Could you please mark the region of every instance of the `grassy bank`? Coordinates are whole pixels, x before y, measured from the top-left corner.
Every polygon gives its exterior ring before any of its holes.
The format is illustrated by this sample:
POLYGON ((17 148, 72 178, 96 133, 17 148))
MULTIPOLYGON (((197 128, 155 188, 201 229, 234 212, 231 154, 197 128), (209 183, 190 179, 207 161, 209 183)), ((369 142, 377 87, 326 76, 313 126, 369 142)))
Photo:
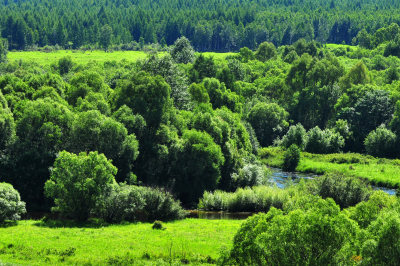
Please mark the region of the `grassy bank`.
MULTIPOLYGON (((304 152, 301 155, 301 159, 296 171, 306 173, 314 173, 318 174, 333 173, 340 173, 349 176, 365 179, 371 182, 372 184, 395 188, 400 187, 400 160, 392 160, 379 158, 375 158, 371 156, 351 153, 341 154, 329 154, 325 155, 317 154, 312 154, 304 152)), ((273 167, 281 167, 283 162, 283 150, 279 148, 265 148, 260 151, 260 156, 264 163, 273 167)))
POLYGON ((29 265, 57 265, 61 264, 70 265, 77 264, 96 265, 113 264, 126 265, 131 264, 148 265, 155 264, 160 265, 174 263, 178 264, 187 262, 197 264, 212 263, 218 258, 221 248, 229 246, 242 221, 234 220, 216 220, 186 219, 181 221, 165 223, 165 230, 152 230, 152 224, 144 223, 98 227, 89 225, 82 227, 55 226, 31 220, 21 221, 15 226, 0 228, 0 263, 7 263, 29 265))

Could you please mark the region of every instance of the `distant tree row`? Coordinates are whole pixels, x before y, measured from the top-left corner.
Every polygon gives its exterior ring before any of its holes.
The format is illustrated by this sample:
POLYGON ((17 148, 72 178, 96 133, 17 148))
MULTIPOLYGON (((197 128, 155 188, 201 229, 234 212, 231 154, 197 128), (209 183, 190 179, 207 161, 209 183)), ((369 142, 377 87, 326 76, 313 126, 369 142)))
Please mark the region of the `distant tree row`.
MULTIPOLYGON (((7 39, 11 49, 25 49, 32 46, 57 45, 68 48, 78 48, 84 46, 106 47, 110 44, 125 44, 133 42, 142 44, 151 43, 158 43, 162 45, 170 45, 181 36, 186 36, 197 51, 234 51, 244 46, 254 49, 263 42, 267 41, 279 45, 291 44, 302 38, 322 42, 350 44, 362 29, 372 34, 380 28, 400 21, 399 9, 400 5, 397 1, 387 0, 371 0, 367 1, 337 0, 326 1, 314 0, 297 1, 279 0, 244 1, 230 0, 216 2, 211 0, 202 1, 176 0, 151 1, 123 0, 114 1, 104 0, 72 0, 67 2, 60 0, 34 0, 30 1, 14 0, 0 0, 0 24, 1 36, 7 39)), ((361 34, 360 41, 370 45, 361 34)))

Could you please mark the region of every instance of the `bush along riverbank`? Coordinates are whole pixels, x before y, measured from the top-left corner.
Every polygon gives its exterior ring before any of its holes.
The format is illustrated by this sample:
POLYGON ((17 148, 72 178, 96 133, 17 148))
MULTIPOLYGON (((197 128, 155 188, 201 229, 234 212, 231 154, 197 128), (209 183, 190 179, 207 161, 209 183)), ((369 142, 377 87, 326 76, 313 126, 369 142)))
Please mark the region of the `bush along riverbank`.
MULTIPOLYGON (((361 178, 369 182, 374 185, 392 188, 398 188, 400 185, 400 159, 392 159, 376 158, 372 156, 353 153, 316 154, 306 152, 302 152, 300 161, 295 171, 303 173, 312 173, 320 175, 332 173, 337 173, 345 176, 361 178)), ((283 148, 272 147, 268 148, 259 149, 259 156, 263 163, 271 167, 281 168, 284 160, 284 152, 283 148)))

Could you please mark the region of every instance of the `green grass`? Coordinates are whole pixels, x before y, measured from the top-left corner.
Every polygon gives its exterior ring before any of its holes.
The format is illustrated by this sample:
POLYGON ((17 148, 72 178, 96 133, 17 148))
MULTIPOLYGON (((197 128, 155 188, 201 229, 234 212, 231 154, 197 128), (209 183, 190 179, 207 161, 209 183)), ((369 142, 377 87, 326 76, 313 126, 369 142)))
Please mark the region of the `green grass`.
POLYGON ((15 226, 0 228, 0 263, 13 263, 27 265, 75 265, 90 264, 94 265, 115 264, 119 263, 126 264, 158 264, 168 263, 172 260, 179 263, 186 260, 191 263, 198 264, 213 262, 218 258, 221 248, 230 246, 234 235, 240 226, 242 221, 236 220, 218 220, 187 219, 163 224, 166 230, 152 230, 152 224, 144 223, 121 225, 114 225, 96 228, 84 227, 58 227, 38 226, 39 222, 30 220, 26 221, 21 221, 15 226))
POLYGON ((95 51, 85 51, 72 50, 58 50, 60 51, 48 52, 33 52, 29 51, 15 52, 9 52, 7 56, 10 61, 17 61, 21 60, 31 62, 35 62, 40 65, 50 65, 51 63, 55 63, 61 58, 67 56, 71 56, 73 61, 81 64, 85 64, 91 61, 102 62, 115 60, 116 61, 120 61, 124 59, 131 62, 146 58, 147 53, 142 51, 122 51, 106 52, 97 50, 95 51))
MULTIPOLYGON (((326 173, 340 173, 349 176, 365 179, 369 181, 373 184, 378 185, 395 188, 400 187, 400 160, 394 160, 378 158, 375 158, 371 156, 351 153, 339 154, 326 154, 328 155, 313 154, 302 152, 301 159, 296 171, 307 173, 325 174, 326 173)), ((283 162, 283 150, 276 148, 266 148, 261 150, 260 156, 265 164, 274 167, 281 167, 283 162)))
MULTIPOLYGON (((124 59, 130 62, 132 62, 146 58, 148 53, 141 51, 122 51, 106 52, 98 50, 91 51, 67 50, 58 50, 60 51, 48 52, 27 51, 13 52, 9 52, 7 56, 10 62, 22 60, 28 62, 35 62, 39 65, 49 65, 57 62, 61 58, 67 56, 71 56, 74 62, 82 64, 85 64, 91 61, 99 62, 101 63, 107 61, 120 61, 124 59)), ((232 55, 235 53, 220 53, 209 52, 205 53, 202 53, 206 56, 212 56, 218 61, 223 61, 228 55, 232 55)))

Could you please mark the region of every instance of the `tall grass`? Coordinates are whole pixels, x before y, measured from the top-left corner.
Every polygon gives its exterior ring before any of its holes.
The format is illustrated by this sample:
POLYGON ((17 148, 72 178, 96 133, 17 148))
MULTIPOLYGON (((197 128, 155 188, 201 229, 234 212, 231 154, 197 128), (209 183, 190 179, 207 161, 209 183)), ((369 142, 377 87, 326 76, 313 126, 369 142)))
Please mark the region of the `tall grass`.
POLYGON ((290 200, 293 190, 289 189, 282 190, 277 187, 259 186, 258 187, 248 188, 240 188, 233 192, 216 191, 212 192, 205 192, 200 200, 198 207, 202 210, 213 211, 244 212, 267 212, 272 207, 283 209, 284 205, 290 200))

